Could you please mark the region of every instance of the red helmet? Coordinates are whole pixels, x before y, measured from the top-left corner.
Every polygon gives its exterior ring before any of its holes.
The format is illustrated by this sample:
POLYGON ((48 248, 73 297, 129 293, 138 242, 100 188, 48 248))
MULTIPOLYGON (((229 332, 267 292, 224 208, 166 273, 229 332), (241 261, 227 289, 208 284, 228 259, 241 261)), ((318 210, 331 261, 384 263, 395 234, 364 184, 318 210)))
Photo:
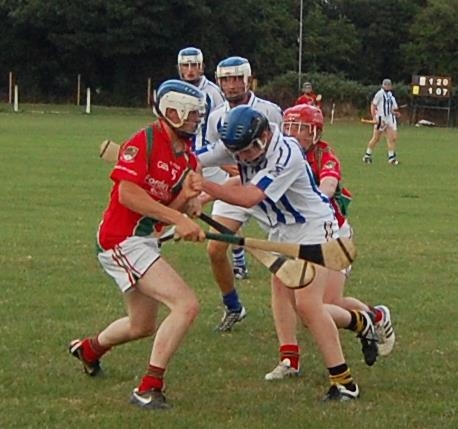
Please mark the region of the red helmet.
POLYGON ((324 121, 322 113, 320 109, 314 106, 307 104, 300 104, 289 108, 284 111, 283 118, 283 122, 288 123, 292 122, 311 125, 315 126, 319 129, 322 130, 324 126, 324 121))
POLYGON ((307 104, 299 104, 285 110, 283 116, 283 128, 285 133, 289 134, 292 125, 298 126, 300 130, 302 125, 309 126, 310 131, 314 136, 314 144, 318 141, 324 126, 324 120, 323 115, 320 109, 314 106, 307 104))

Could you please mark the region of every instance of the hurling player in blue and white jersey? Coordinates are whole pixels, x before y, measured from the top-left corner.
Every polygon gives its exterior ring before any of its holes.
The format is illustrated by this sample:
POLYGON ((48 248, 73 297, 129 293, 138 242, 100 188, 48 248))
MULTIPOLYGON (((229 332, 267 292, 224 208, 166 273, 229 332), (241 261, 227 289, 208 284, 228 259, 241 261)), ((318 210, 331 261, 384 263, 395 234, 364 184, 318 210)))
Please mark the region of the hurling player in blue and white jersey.
MULTIPOLYGON (((258 97, 250 90, 252 79, 251 65, 247 59, 238 56, 234 56, 222 60, 218 63, 216 71, 216 79, 225 96, 225 102, 213 111, 209 116, 206 137, 207 141, 211 144, 215 144, 219 139, 218 128, 225 113, 238 105, 246 104, 266 115, 269 121, 281 126, 282 122, 282 111, 278 105, 258 97)), ((216 329, 220 331, 230 331, 234 325, 245 317, 246 311, 239 299, 235 285, 234 278, 242 279, 247 276, 247 269, 244 249, 240 247, 232 249, 232 266, 227 256, 228 244, 211 240, 208 245, 208 252, 215 279, 221 291, 225 308, 222 320, 216 329)), ((214 219, 236 232, 242 224, 241 219, 245 219, 245 209, 228 204, 222 201, 215 201, 213 206, 212 215, 214 219)), ((234 173, 238 176, 238 170, 234 173)))
POLYGON ((370 110, 374 123, 373 134, 368 144, 363 160, 364 163, 371 164, 373 160, 372 158, 373 150, 380 140, 383 133, 385 133, 387 142, 388 154, 388 163, 392 165, 398 165, 398 161, 396 155, 397 127, 397 122, 396 118, 400 116, 397 102, 391 91, 392 89, 392 83, 390 79, 384 79, 382 83, 382 87, 375 95, 371 103, 370 110))
MULTIPOLYGON (((208 116, 213 110, 224 102, 224 96, 219 86, 208 79, 204 74, 203 52, 199 49, 194 47, 188 47, 179 51, 177 61, 178 72, 181 80, 191 83, 204 93, 206 97, 207 107, 207 112, 202 124, 200 131, 194 140, 194 149, 198 149, 202 147, 206 132, 208 116)), ((214 174, 217 175, 220 170, 219 176, 214 177, 220 181, 225 180, 226 174, 218 168, 204 172, 207 178, 214 174)))
MULTIPOLYGON (((203 190, 210 196, 244 208, 246 217, 253 216, 264 230, 268 232, 270 241, 275 241, 306 244, 319 244, 338 236, 338 226, 329 198, 319 190, 310 167, 304 157, 297 140, 282 135, 278 127, 268 121, 266 116, 247 105, 240 105, 226 113, 219 129, 220 141, 199 154, 199 160, 202 166, 227 164, 232 160, 236 161, 241 176, 233 177, 221 185, 204 179, 203 190)), ((343 401, 355 399, 359 396, 359 389, 353 379, 342 352, 337 327, 344 327, 356 332, 361 336, 375 336, 374 324, 368 314, 358 310, 349 311, 331 304, 324 305, 324 296, 330 270, 316 265, 316 274, 309 286, 299 289, 288 289, 276 276, 272 276, 272 309, 277 333, 283 344, 297 345, 289 351, 291 359, 298 358, 299 353, 295 331, 282 332, 283 320, 298 316, 313 336, 329 372, 330 387, 323 399, 343 401)), ((297 375, 299 368, 290 373, 297 375)))

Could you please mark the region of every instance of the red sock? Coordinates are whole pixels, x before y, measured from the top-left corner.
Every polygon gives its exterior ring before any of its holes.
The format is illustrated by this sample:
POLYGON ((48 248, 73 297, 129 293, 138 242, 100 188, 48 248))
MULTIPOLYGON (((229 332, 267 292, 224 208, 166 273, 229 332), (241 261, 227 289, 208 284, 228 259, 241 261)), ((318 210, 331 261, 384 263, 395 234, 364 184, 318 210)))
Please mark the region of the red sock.
POLYGON ((299 369, 299 346, 296 344, 284 344, 280 346, 280 361, 283 361, 285 359, 289 359, 290 361, 291 367, 295 369, 299 369))
POLYGON ((105 347, 101 345, 98 340, 98 335, 94 336, 95 337, 85 338, 82 342, 82 346, 83 356, 84 360, 90 363, 94 362, 100 359, 105 353, 109 351, 111 347, 105 347))
POLYGON ((165 369, 151 365, 149 365, 146 373, 142 379, 138 387, 139 392, 142 393, 149 390, 153 389, 162 390, 164 382, 163 380, 165 369))

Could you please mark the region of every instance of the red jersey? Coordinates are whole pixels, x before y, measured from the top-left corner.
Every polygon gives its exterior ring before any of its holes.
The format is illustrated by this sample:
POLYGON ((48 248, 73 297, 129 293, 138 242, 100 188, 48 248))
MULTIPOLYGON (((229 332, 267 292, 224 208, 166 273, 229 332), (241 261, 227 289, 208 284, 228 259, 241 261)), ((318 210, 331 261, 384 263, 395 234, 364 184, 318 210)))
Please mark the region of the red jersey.
MULTIPOLYGON (((312 169, 312 171, 318 184, 327 177, 332 177, 336 179, 340 182, 342 178, 341 173, 340 161, 336 156, 329 145, 323 141, 319 141, 310 148, 306 153, 306 157, 312 169)), ((338 199, 342 193, 350 202, 351 195, 346 189, 342 188, 338 185, 335 195, 331 200, 339 227, 346 221, 345 213, 345 208, 339 203, 338 199)))
POLYGON ((298 97, 293 105, 304 104, 315 106, 321 109, 321 102, 317 100, 317 94, 310 92, 311 93, 306 93, 302 94, 299 98, 298 97))
POLYGON ((197 159, 191 151, 191 139, 187 142, 185 151, 181 153, 175 153, 170 138, 159 120, 151 125, 152 131, 152 147, 149 154, 146 128, 139 131, 121 146, 117 163, 111 173, 110 177, 114 183, 111 191, 109 204, 103 215, 103 218, 98 230, 98 245, 105 250, 110 249, 130 236, 145 236, 150 234, 155 230, 160 230, 164 225, 157 220, 139 214, 122 205, 119 201, 119 183, 124 180, 132 182, 144 189, 153 199, 165 205, 169 205, 176 197, 179 192, 179 186, 188 169, 196 170, 197 164, 197 159))

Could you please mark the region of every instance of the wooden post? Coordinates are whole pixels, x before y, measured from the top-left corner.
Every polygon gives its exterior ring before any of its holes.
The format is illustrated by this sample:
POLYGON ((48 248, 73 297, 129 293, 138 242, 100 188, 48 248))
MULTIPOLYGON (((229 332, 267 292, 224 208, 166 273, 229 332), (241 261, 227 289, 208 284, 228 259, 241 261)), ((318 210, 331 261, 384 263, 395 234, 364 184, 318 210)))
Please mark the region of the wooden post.
POLYGON ((9 74, 9 97, 8 101, 10 105, 11 104, 13 103, 13 72, 10 71, 9 74))
POLYGON ((76 95, 77 106, 80 106, 80 102, 81 86, 81 74, 78 74, 77 77, 77 97, 76 95))
POLYGON ((148 78, 147 83, 147 106, 150 107, 151 105, 151 78, 148 78))

